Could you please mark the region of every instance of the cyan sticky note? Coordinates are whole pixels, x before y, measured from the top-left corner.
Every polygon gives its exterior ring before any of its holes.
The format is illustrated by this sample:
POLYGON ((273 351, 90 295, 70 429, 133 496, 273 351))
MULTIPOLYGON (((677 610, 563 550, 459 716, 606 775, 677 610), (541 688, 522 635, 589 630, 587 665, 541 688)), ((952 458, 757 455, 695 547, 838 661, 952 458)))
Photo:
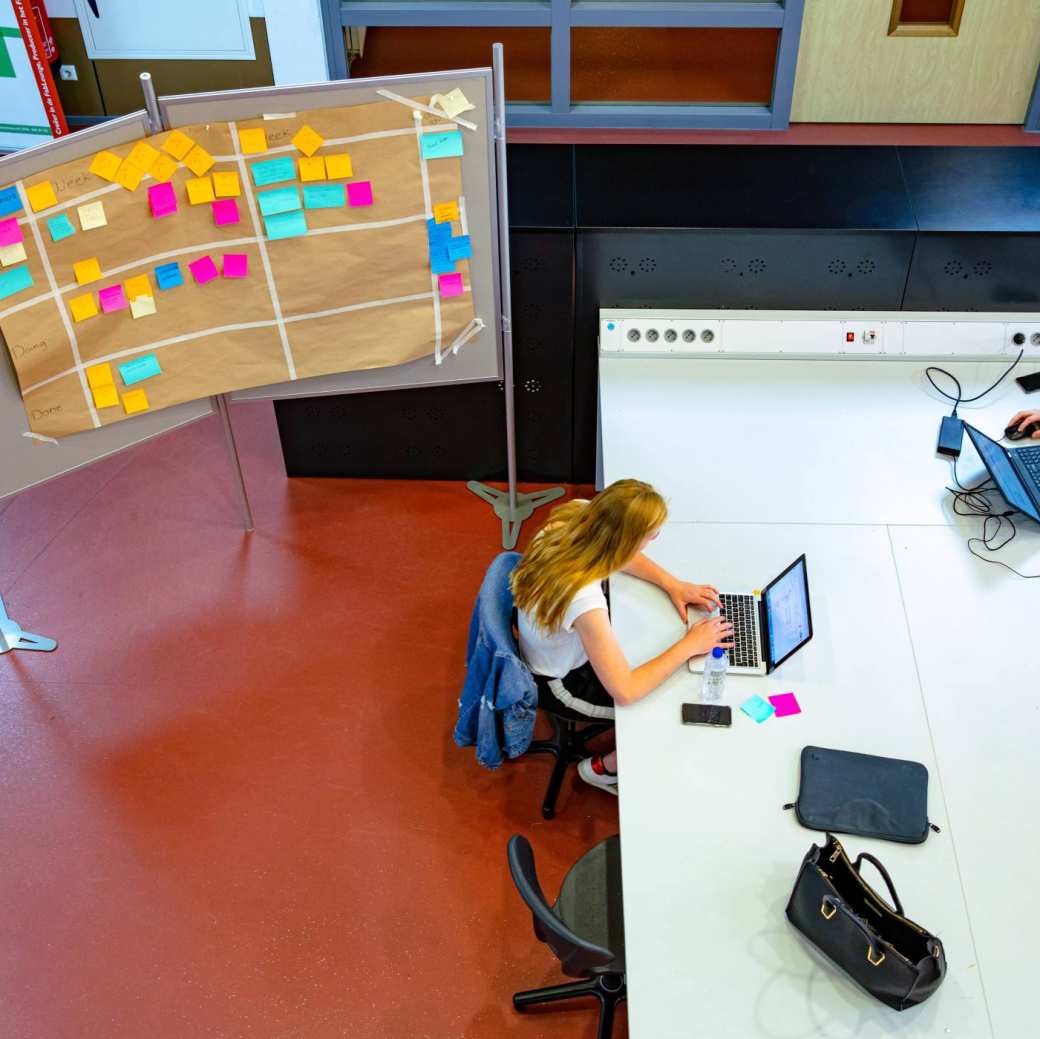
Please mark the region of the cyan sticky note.
POLYGON ((761 723, 774 714, 774 707, 763 699, 761 696, 755 695, 743 702, 740 706, 740 710, 750 717, 757 723, 761 723))
POLYGON ((294 160, 290 155, 251 164, 251 171, 255 186, 261 187, 297 178, 294 160))
POLYGON ((467 259, 472 256, 471 240, 468 235, 457 236, 452 237, 447 244, 447 249, 449 257, 453 260, 467 259))
POLYGON ((421 154, 423 159, 431 159, 463 156, 463 143, 461 131, 448 131, 446 132, 424 133, 421 138, 421 154))
POLYGON ((75 229, 66 213, 62 213, 58 215, 50 218, 46 221, 49 233, 53 242, 58 242, 76 233, 75 229))
POLYGON ((155 267, 156 280, 160 290, 166 290, 183 284, 184 282, 182 273, 178 263, 172 262, 155 267))
POLYGON ((0 299, 6 298, 33 285, 32 277, 27 266, 23 266, 0 271, 0 299))
POLYGON ((294 212, 277 214, 265 218, 265 227, 268 239, 274 240, 305 235, 308 229, 303 210, 298 210, 294 212))
POLYGON ((22 204, 16 188, 13 186, 0 190, 0 216, 7 216, 22 210, 22 204))
POLYGON ((118 370, 123 381, 126 386, 130 386, 149 378, 161 374, 161 369, 155 354, 150 354, 118 365, 118 370))
POLYGON ((454 272, 455 269, 454 264, 448 253, 447 249, 441 248, 431 248, 430 253, 430 261, 433 274, 445 274, 454 272))
POLYGON ((308 184, 303 186, 303 200, 305 209, 342 208, 345 204, 344 184, 308 184))
POLYGON ((431 247, 440 245, 446 247, 452 236, 450 223, 437 223, 432 218, 427 221, 427 230, 428 240, 431 247))
POLYGON ((264 217, 299 210, 301 207, 300 195, 295 187, 285 187, 257 193, 257 199, 261 212, 264 217))
POLYGON ((793 692, 786 692, 784 693, 772 695, 768 697, 769 702, 773 705, 777 719, 778 718, 784 717, 801 713, 801 708, 793 692))

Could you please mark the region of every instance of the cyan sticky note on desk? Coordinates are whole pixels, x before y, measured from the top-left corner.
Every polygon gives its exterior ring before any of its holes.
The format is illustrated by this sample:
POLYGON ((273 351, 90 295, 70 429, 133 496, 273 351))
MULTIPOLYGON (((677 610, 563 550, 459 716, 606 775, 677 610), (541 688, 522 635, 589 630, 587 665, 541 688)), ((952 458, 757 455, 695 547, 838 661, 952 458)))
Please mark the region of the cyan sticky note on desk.
POLYGON ((182 273, 178 263, 172 262, 155 267, 155 272, 157 283, 160 290, 166 290, 183 284, 184 282, 182 273))
POLYGON ((340 208, 345 207, 345 193, 343 184, 305 184, 303 188, 303 200, 305 209, 340 208))
POLYGON ((453 236, 448 243, 448 255, 452 260, 467 259, 472 256, 472 249, 469 235, 453 236))
POLYGON ((8 297, 33 285, 33 280, 27 266, 22 266, 0 272, 0 300, 8 297))
POLYGON ((433 274, 444 274, 454 272, 455 268, 454 264, 447 250, 443 248, 431 248, 430 253, 430 261, 433 274))
POLYGON ((430 159, 463 156, 463 143, 461 131, 448 131, 446 132, 424 133, 421 138, 421 154, 423 159, 430 159))
POLYGON ((0 217, 7 216, 23 209, 22 204, 16 188, 13 186, 0 190, 0 217))
POLYGON ((124 363, 118 366, 119 373, 125 385, 130 386, 154 376, 161 374, 161 369, 155 354, 150 354, 124 363))
POLYGON ((760 723, 766 720, 774 714, 775 708, 761 697, 756 694, 745 701, 740 706, 740 710, 753 719, 756 723, 760 723))
POLYGON ((50 218, 46 221, 48 230, 53 242, 58 242, 76 233, 75 229, 66 213, 62 213, 50 218))
POLYGON ((294 180, 296 176, 295 163, 290 155, 251 164, 251 171, 255 186, 262 187, 288 180, 294 180))
POLYGON ((257 193, 257 199, 262 215, 266 217, 277 214, 295 211, 301 208, 300 194, 295 187, 285 187, 257 193))
POLYGON ((274 240, 306 235, 308 230, 306 220, 302 209, 294 212, 276 214, 265 218, 265 227, 268 239, 274 240))

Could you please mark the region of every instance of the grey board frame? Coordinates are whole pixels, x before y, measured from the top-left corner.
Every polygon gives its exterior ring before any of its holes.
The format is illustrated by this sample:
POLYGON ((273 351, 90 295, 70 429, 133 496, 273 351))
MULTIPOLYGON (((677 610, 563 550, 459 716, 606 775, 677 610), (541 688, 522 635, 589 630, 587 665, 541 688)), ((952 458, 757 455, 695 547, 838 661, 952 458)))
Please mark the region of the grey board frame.
POLYGON ((265 113, 303 112, 312 109, 387 101, 376 92, 383 88, 401 95, 427 95, 460 87, 476 109, 461 116, 479 127, 476 132, 461 128, 465 144, 462 171, 468 223, 474 254, 470 267, 475 314, 485 321, 485 327, 455 355, 446 354, 440 366, 435 365, 432 355, 403 365, 326 375, 234 391, 232 401, 277 399, 491 381, 502 378, 502 347, 498 241, 499 230, 495 170, 492 69, 484 68, 298 85, 159 97, 159 107, 164 128, 172 129, 201 122, 259 118, 265 113))
MULTIPOLYGON (((0 499, 94 462, 212 414, 212 400, 207 398, 147 413, 99 428, 61 438, 56 444, 23 437, 29 426, 15 371, 5 343, 0 335, 0 499)), ((36 175, 53 166, 77 159, 101 149, 117 146, 140 139, 149 132, 146 112, 142 110, 0 158, 0 185, 36 175)))

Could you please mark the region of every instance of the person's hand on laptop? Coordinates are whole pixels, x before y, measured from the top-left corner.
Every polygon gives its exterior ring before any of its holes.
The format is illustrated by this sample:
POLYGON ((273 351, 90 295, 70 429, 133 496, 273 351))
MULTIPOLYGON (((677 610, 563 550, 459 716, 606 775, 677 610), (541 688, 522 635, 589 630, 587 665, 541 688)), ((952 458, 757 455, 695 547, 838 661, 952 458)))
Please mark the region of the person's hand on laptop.
POLYGON ((668 589, 668 593, 683 622, 687 622, 687 606, 690 605, 709 613, 720 606, 718 590, 710 585, 704 585, 687 582, 678 582, 668 589))
POLYGON ((718 645, 726 649, 731 648, 733 644, 733 625, 722 616, 715 616, 707 619, 693 626, 682 640, 684 649, 690 657, 707 654, 718 645))
POLYGON ((1007 424, 1007 428, 1017 427, 1025 436, 1040 440, 1040 410, 1022 410, 1015 414, 1007 424))

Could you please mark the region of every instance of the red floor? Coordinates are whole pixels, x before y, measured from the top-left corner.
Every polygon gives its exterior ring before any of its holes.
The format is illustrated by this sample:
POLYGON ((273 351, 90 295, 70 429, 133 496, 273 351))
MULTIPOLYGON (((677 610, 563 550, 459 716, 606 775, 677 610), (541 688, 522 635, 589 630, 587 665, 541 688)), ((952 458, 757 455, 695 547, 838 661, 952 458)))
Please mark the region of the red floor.
POLYGON ((506 871, 505 842, 513 831, 531 836, 549 893, 584 849, 616 830, 616 800, 568 781, 555 822, 543 823, 538 809, 551 762, 542 756, 486 772, 450 741, 472 600, 484 568, 499 548, 497 519, 459 484, 285 479, 270 406, 246 404, 233 410, 258 529, 243 534, 219 429, 211 419, 0 504, 0 588, 11 615, 27 629, 59 639, 54 654, 9 653, 0 661, 0 1034, 11 1039, 81 1039, 87 1037, 325 1039, 505 1037, 587 1039, 595 1034, 593 1007, 514 1015, 511 991, 562 981, 548 948, 538 944, 506 871))

